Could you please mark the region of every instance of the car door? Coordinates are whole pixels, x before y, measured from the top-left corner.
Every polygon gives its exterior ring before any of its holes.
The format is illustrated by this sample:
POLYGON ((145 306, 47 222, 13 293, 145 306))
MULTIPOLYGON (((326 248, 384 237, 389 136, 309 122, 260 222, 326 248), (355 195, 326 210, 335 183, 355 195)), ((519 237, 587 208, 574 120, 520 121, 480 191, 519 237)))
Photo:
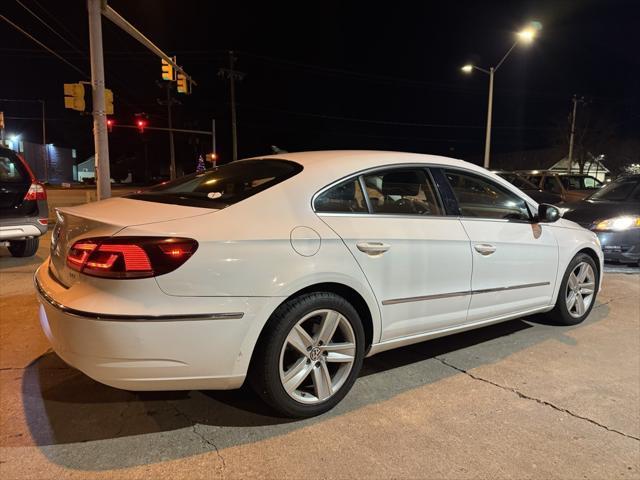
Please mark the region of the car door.
POLYGON ((316 196, 314 207, 318 215, 341 237, 368 279, 380 307, 383 321, 381 341, 414 335, 456 324, 464 323, 468 309, 471 272, 471 256, 469 240, 457 216, 447 217, 429 171, 421 167, 407 166, 380 169, 368 172, 331 187, 316 196))
POLYGON ((487 176, 461 169, 445 169, 444 173, 458 202, 462 224, 471 241, 471 248, 473 268, 471 287, 472 292, 467 321, 471 323, 527 311, 550 304, 553 294, 558 261, 558 246, 552 231, 544 225, 533 222, 528 204, 514 192, 487 176))

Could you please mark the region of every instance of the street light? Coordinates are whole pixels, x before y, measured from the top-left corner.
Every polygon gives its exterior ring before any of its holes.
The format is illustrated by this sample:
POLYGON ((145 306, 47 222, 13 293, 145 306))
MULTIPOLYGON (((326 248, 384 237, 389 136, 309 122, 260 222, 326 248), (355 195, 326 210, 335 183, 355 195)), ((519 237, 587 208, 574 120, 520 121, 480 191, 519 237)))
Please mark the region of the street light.
POLYGON ((489 168, 490 145, 491 137, 492 112, 494 75, 513 50, 520 42, 528 44, 533 41, 537 33, 542 27, 539 22, 531 22, 528 27, 522 30, 516 34, 516 40, 495 67, 490 67, 488 70, 471 64, 464 65, 461 69, 464 73, 470 74, 474 69, 489 75, 489 90, 488 103, 487 120, 485 144, 484 161, 484 168, 489 168))

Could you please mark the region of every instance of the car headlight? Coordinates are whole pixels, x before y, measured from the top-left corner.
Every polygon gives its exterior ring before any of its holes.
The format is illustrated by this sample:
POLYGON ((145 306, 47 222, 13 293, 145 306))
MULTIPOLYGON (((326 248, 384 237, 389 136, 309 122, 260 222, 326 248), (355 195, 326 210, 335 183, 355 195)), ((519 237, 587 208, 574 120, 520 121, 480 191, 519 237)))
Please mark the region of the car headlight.
POLYGON ((640 228, 640 216, 621 216, 609 219, 600 221, 595 225, 594 229, 600 231, 607 230, 620 231, 627 230, 631 228, 640 228))

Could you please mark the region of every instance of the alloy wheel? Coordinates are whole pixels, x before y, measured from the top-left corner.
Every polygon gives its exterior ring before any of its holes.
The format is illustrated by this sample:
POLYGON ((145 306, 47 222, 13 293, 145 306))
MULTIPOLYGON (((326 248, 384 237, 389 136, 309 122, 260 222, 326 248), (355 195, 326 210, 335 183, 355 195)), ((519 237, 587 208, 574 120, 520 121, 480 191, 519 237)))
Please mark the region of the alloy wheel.
POLYGON ((572 271, 567 282, 566 297, 566 306, 569 313, 573 318, 580 318, 588 311, 594 299, 595 289, 595 273, 591 265, 586 262, 580 262, 572 271))
POLYGON ((356 337, 350 322, 340 312, 330 309, 314 310, 306 315, 293 326, 286 338, 281 351, 279 362, 279 370, 281 383, 288 395, 298 402, 306 404, 316 404, 325 401, 338 392, 349 376, 355 362, 356 350, 356 337))

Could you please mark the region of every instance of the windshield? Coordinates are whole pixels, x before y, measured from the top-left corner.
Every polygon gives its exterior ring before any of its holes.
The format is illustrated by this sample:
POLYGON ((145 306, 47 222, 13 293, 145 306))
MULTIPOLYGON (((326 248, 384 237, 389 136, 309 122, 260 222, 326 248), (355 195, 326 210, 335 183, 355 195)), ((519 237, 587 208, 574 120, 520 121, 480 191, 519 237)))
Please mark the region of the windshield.
POLYGON ((631 196, 635 189, 634 201, 638 201, 638 193, 640 193, 640 179, 625 179, 617 181, 608 184, 587 198, 593 200, 619 202, 630 200, 632 200, 631 196))
POLYGON ((217 209, 226 207, 267 189, 297 174, 302 170, 302 166, 293 162, 281 160, 245 160, 234 162, 212 169, 200 174, 192 174, 173 181, 164 183, 143 192, 130 195, 127 198, 156 202, 217 209))

